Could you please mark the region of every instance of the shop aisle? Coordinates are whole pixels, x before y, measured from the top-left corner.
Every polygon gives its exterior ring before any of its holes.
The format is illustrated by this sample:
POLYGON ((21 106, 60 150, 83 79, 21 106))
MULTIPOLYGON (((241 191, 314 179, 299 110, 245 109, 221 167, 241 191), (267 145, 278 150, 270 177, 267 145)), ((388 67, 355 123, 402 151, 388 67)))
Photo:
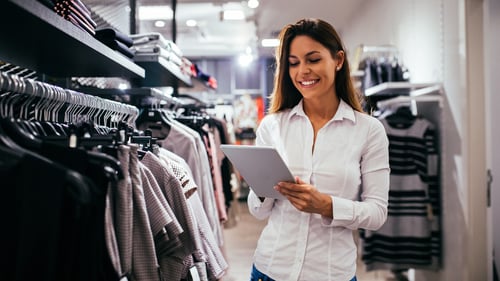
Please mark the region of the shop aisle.
MULTIPOLYGON (((261 231, 265 225, 267 221, 259 221, 249 214, 246 202, 242 201, 235 201, 231 206, 236 214, 235 221, 229 223, 224 229, 224 233, 225 245, 224 249, 225 255, 229 264, 229 269, 227 275, 220 281, 248 281, 249 279, 252 263, 252 257, 261 231)), ((393 280, 390 273, 383 271, 365 272, 363 263, 360 261, 358 264, 358 271, 357 276, 359 281, 384 281, 393 280)))
POLYGON ((224 277, 222 281, 248 281, 249 279, 252 265, 252 258, 254 250, 256 247, 258 238, 266 223, 266 220, 261 221, 256 219, 249 213, 246 202, 242 201, 235 201, 231 206, 231 208, 235 208, 234 212, 235 216, 233 222, 229 221, 229 225, 224 228, 224 236, 225 246, 224 250, 229 266, 228 274, 224 277))

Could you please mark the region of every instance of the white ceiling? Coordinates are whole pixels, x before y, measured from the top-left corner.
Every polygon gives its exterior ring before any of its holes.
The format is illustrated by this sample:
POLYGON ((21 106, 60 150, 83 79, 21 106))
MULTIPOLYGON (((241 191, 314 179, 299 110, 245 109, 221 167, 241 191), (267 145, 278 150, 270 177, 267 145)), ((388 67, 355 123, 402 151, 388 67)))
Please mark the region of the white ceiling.
MULTIPOLYGON (((237 1, 217 0, 178 0, 176 6, 176 27, 177 33, 175 41, 186 57, 194 59, 216 57, 232 57, 244 53, 249 46, 253 53, 262 56, 272 56, 272 48, 260 48, 260 41, 265 38, 275 38, 280 29, 286 24, 294 22, 301 18, 308 17, 315 17, 325 19, 334 25, 340 33, 351 23, 356 20, 356 10, 362 7, 364 0, 309 0, 305 1, 285 0, 259 0, 260 4, 258 8, 254 9, 248 8, 246 0, 237 1), (246 15, 246 20, 236 21, 221 21, 220 16, 221 11, 228 8, 242 9, 246 15), (185 22, 189 19, 195 19, 199 24, 195 27, 188 27, 185 22)), ((83 0, 88 5, 111 5, 113 12, 108 12, 108 17, 116 17, 128 20, 127 7, 130 0, 118 0, 105 2, 96 0, 83 0)), ((165 27, 160 28, 154 27, 154 21, 137 21, 137 33, 154 32, 161 32, 166 39, 173 40, 172 29, 172 22, 167 22, 165 27)), ((137 7, 145 5, 165 5, 172 6, 172 0, 137 0, 137 7)), ((129 27, 124 28, 128 31, 129 27)))

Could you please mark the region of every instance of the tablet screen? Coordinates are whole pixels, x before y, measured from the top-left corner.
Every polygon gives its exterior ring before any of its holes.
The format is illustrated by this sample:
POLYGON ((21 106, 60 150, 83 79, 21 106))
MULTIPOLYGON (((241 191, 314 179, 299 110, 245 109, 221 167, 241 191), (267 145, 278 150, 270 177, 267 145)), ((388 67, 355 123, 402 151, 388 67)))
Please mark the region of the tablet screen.
POLYGON ((279 199, 287 199, 284 196, 273 188, 279 181, 285 181, 294 182, 294 177, 275 148, 250 145, 221 145, 221 149, 251 188, 259 197, 265 197, 279 199))

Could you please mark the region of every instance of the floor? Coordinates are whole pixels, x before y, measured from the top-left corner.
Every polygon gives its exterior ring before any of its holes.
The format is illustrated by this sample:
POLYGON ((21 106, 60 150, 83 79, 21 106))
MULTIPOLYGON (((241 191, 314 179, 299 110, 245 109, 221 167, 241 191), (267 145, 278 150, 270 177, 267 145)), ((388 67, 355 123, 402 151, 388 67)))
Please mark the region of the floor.
MULTIPOLYGON (((245 201, 235 201, 231 207, 230 218, 224 227, 224 238, 225 244, 224 251, 229 267, 228 272, 221 281, 248 281, 251 269, 253 252, 256 246, 258 237, 266 222, 257 220, 249 214, 245 201)), ((357 280, 362 281, 382 281, 395 280, 389 272, 379 271, 365 272, 362 262, 358 262, 357 280)))

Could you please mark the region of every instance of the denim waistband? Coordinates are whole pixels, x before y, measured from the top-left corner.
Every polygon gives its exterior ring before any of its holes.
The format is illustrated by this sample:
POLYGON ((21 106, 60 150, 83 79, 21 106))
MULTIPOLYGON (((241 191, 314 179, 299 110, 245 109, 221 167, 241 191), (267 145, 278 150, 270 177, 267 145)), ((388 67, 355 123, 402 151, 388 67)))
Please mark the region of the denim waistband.
MULTIPOLYGON (((253 265, 252 268, 251 276, 250 281, 276 281, 263 273, 261 272, 253 265)), ((355 275, 350 281, 357 281, 357 279, 355 275)))

